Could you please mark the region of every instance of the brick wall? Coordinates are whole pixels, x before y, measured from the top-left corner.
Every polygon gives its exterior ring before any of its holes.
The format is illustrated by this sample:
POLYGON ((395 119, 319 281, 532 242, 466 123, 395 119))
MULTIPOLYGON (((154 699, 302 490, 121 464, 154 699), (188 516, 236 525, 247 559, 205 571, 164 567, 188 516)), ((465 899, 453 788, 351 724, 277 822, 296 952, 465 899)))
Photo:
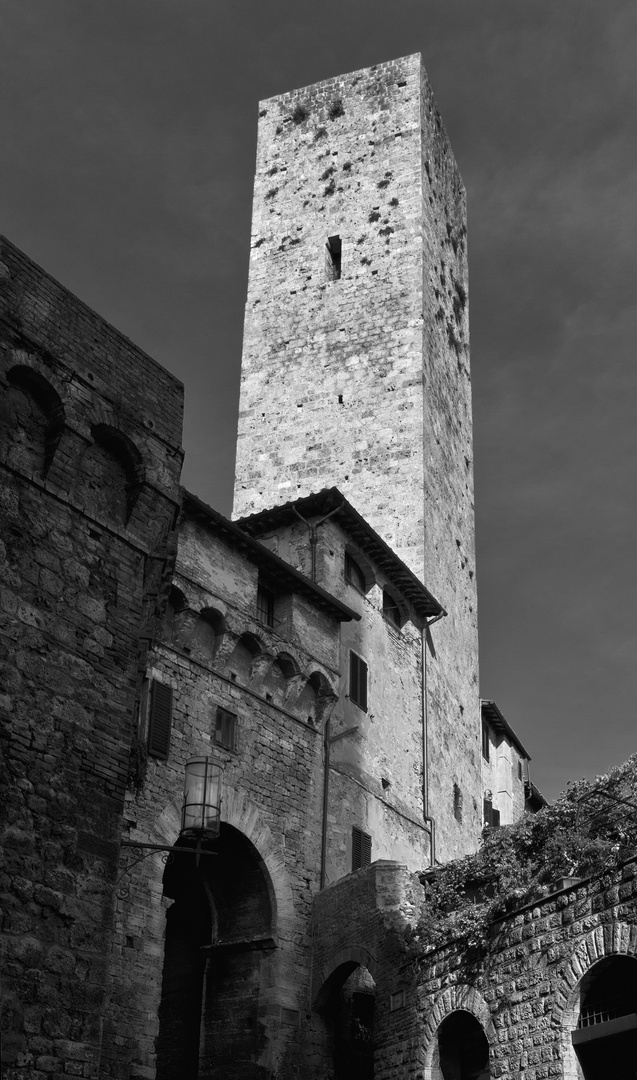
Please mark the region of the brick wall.
POLYGON ((1 559, 2 717, 3 969, 5 1075, 10 1080, 53 1073, 98 1076, 117 860, 135 705, 145 645, 158 617, 174 551, 173 530, 178 493, 182 396, 180 384, 4 240, 0 252, 1 559))

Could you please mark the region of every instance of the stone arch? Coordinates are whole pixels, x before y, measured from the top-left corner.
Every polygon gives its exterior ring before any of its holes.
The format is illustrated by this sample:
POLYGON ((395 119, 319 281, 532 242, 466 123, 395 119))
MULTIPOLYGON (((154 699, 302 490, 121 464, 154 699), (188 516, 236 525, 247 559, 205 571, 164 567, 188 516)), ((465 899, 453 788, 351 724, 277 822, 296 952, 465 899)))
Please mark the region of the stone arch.
POLYGON ((580 1008, 580 991, 582 981, 600 961, 608 958, 625 956, 637 959, 637 927, 623 922, 615 922, 610 924, 600 925, 580 939, 574 952, 565 960, 559 973, 559 981, 555 993, 552 1020, 560 1032, 560 1045, 564 1080, 582 1080, 583 1074, 572 1043, 572 1032, 577 1024, 580 1008))
POLYGON ((238 636, 234 647, 227 660, 227 666, 230 671, 231 677, 235 677, 247 685, 252 679, 257 661, 263 661, 265 655, 264 646, 257 636, 251 632, 243 632, 238 636))
POLYGON ((344 557, 345 561, 345 576, 347 581, 347 566, 350 560, 361 574, 363 579, 363 587, 362 592, 365 596, 376 583, 376 577, 372 564, 360 549, 349 543, 345 547, 344 557))
POLYGON ((313 1008, 320 1009, 324 1004, 335 982, 339 978, 346 977, 359 966, 367 969, 372 977, 375 978, 376 970, 376 956, 364 946, 352 944, 341 949, 330 958, 322 967, 314 985, 318 985, 318 990, 314 997, 313 1008))
POLYGON ((438 1032, 441 1025, 452 1013, 459 1012, 469 1013, 481 1025, 490 1047, 496 1042, 497 1038, 488 1004, 477 989, 467 984, 458 984, 446 988, 435 999, 432 1007, 425 1020, 423 1034, 423 1040, 425 1048, 425 1061, 423 1075, 423 1080, 437 1080, 435 1062, 438 1046, 438 1032))
MULTIPOLYGON (((181 593, 184 603, 179 607, 174 607, 170 629, 170 635, 173 645, 185 653, 194 660, 206 666, 210 666, 220 647, 227 628, 223 615, 215 608, 207 607, 198 612, 187 606, 185 598, 181 593)), ((173 588, 170 596, 175 598, 181 591, 173 588)))
POLYGON ((103 422, 91 425, 92 442, 82 454, 74 487, 75 494, 82 502, 86 510, 108 518, 116 524, 127 524, 144 480, 145 474, 142 456, 134 442, 117 428, 103 422))
POLYGON ((314 1057, 320 1056, 336 1078, 355 1077, 359 1080, 373 1080, 376 1044, 374 1019, 376 995, 376 958, 365 946, 351 944, 343 947, 324 964, 318 976, 320 983, 304 1033, 305 1043, 313 1049, 314 1057))
POLYGON ((326 675, 315 669, 305 681, 295 702, 294 707, 299 716, 313 726, 320 723, 324 720, 329 709, 336 702, 336 694, 326 675))
POLYGON ((272 700, 280 705, 284 705, 293 685, 292 681, 299 675, 300 669, 298 662, 293 658, 289 652, 281 652, 272 658, 267 668, 263 673, 260 692, 264 694, 268 700, 272 700))
POLYGON ((299 674, 300 670, 300 666, 296 659, 288 652, 285 651, 278 654, 275 661, 281 669, 286 680, 290 679, 299 674))
POLYGON ((0 439, 4 447, 8 464, 32 475, 46 477, 64 429, 65 411, 59 394, 44 375, 26 364, 15 364, 7 373, 8 386, 0 400, 0 439))
MULTIPOLYGON (((293 932, 294 902, 283 852, 279 843, 274 837, 264 820, 260 808, 231 786, 224 783, 221 821, 233 826, 249 840, 263 861, 271 883, 273 899, 273 932, 287 939, 293 932)), ((181 795, 169 802, 155 821, 152 831, 151 842, 173 845, 181 830, 181 795)), ((157 858, 157 867, 164 871, 160 852, 157 858)))

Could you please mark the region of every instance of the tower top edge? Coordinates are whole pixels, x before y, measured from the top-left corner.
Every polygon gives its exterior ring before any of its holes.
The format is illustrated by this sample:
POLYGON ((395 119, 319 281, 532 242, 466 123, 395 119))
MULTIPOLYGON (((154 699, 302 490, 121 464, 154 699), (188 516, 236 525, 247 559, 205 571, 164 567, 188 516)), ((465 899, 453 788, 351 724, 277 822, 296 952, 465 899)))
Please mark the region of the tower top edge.
POLYGON ((258 102, 260 107, 272 102, 289 100, 304 94, 308 94, 319 89, 323 90, 333 86, 335 90, 356 79, 361 79, 370 75, 375 72, 386 72, 390 70, 408 67, 423 69, 422 53, 417 52, 411 54, 375 64, 346 73, 341 74, 262 99, 258 102))

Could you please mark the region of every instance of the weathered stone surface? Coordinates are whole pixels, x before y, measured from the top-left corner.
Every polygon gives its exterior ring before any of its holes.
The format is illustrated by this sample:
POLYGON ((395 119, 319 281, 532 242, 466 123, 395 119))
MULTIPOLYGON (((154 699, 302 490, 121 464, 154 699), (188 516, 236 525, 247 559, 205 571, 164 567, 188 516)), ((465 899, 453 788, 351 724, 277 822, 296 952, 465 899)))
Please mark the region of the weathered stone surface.
POLYGON ((340 77, 261 102, 252 225, 252 246, 245 322, 234 509, 239 517, 335 484, 432 591, 449 613, 434 631, 435 651, 428 659, 429 720, 431 739, 430 813, 436 820, 442 860, 475 848, 482 824, 470 375, 469 371, 465 197, 463 185, 418 54, 340 77), (341 243, 340 277, 335 280, 325 244, 336 235, 341 243))

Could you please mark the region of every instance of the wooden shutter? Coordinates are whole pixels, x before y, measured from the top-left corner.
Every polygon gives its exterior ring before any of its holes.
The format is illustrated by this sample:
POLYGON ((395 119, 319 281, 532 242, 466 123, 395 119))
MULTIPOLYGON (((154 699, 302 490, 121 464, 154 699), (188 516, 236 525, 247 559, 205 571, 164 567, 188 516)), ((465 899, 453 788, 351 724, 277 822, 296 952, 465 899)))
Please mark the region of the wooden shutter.
POLYGON ((149 754, 161 759, 167 760, 170 742, 172 714, 172 687, 153 679, 150 688, 148 750, 149 754))
POLYGON ((365 833, 359 828, 354 826, 352 832, 352 871, 371 864, 371 836, 365 833))
POLYGON ((350 684, 349 693, 350 699, 364 711, 367 711, 367 664, 354 652, 350 651, 350 684))

